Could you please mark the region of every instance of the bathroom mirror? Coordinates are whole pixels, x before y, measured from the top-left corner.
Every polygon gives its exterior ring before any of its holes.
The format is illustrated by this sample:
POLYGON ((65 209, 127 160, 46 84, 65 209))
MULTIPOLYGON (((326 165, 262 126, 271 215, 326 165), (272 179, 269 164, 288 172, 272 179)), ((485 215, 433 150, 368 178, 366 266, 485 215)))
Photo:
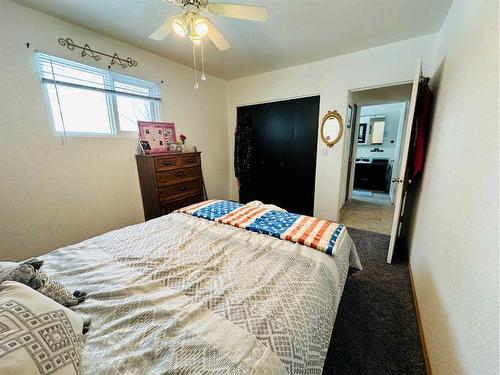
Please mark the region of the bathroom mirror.
POLYGON ((371 144, 383 144, 384 139, 385 121, 386 120, 381 120, 383 121, 374 121, 372 125, 372 131, 371 144))
POLYGON ((384 142, 384 138, 385 126, 386 120, 385 115, 370 115, 368 116, 360 116, 360 121, 358 129, 358 145, 382 145, 384 142))
POLYGON ((329 111, 323 118, 321 126, 321 137, 324 143, 329 147, 333 147, 340 139, 342 135, 343 131, 343 123, 342 118, 338 112, 336 110, 332 111, 329 111))

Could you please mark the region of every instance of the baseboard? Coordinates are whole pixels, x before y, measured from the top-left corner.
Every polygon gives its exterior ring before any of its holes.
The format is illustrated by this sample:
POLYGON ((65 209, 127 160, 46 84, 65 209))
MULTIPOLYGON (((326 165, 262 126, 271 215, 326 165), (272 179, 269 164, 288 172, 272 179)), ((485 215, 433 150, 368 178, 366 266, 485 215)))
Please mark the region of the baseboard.
POLYGON ((408 269, 410 278, 411 286, 416 313, 420 338, 424 359, 427 374, 432 375, 432 372, 429 359, 425 338, 423 330, 419 308, 417 296, 415 290, 415 286, 410 262, 408 259, 408 269))

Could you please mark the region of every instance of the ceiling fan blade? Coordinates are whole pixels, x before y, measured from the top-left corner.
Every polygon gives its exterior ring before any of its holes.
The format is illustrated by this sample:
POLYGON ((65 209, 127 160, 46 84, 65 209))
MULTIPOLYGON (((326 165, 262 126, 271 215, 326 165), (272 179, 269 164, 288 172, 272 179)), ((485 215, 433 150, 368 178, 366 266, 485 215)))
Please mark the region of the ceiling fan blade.
POLYGON ((228 49, 231 47, 227 40, 224 37, 215 26, 213 23, 208 20, 207 19, 208 30, 207 35, 219 50, 223 51, 228 49))
POLYGON ((172 16, 169 18, 160 26, 152 33, 149 36, 150 39, 158 40, 162 40, 166 38, 172 31, 172 27, 173 21, 176 16, 172 16))
POLYGON ((234 18, 256 21, 263 22, 267 20, 267 10, 265 7, 255 6, 238 5, 234 4, 214 3, 210 3, 207 5, 207 9, 211 14, 234 18))

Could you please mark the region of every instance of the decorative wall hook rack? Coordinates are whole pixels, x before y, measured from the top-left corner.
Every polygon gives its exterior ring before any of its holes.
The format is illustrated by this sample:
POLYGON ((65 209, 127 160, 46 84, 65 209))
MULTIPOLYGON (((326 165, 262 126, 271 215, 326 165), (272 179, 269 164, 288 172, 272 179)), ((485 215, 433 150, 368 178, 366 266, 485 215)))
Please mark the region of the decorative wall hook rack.
POLYGON ((87 56, 92 57, 95 61, 99 61, 104 56, 111 58, 110 65, 119 65, 123 68, 134 67, 138 65, 136 60, 135 60, 130 57, 125 58, 120 58, 116 52, 112 55, 106 53, 91 49, 87 42, 83 47, 79 45, 75 44, 71 38, 59 38, 58 41, 61 46, 65 46, 70 50, 75 50, 75 48, 81 50, 81 57, 87 56))

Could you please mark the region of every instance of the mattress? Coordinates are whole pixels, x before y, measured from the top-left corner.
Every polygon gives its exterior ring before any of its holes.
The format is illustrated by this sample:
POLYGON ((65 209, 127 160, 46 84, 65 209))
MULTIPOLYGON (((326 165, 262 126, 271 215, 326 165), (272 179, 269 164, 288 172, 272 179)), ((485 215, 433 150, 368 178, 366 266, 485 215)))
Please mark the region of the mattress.
POLYGON ((110 232, 74 245, 65 247, 44 255, 44 270, 71 290, 84 290, 88 292, 87 300, 73 310, 92 319, 92 326, 85 338, 82 365, 83 374, 158 374, 181 373, 242 374, 318 374, 322 372, 338 306, 350 267, 362 269, 353 241, 348 234, 344 236, 335 256, 331 256, 299 244, 180 213, 174 213, 147 222, 110 232))

